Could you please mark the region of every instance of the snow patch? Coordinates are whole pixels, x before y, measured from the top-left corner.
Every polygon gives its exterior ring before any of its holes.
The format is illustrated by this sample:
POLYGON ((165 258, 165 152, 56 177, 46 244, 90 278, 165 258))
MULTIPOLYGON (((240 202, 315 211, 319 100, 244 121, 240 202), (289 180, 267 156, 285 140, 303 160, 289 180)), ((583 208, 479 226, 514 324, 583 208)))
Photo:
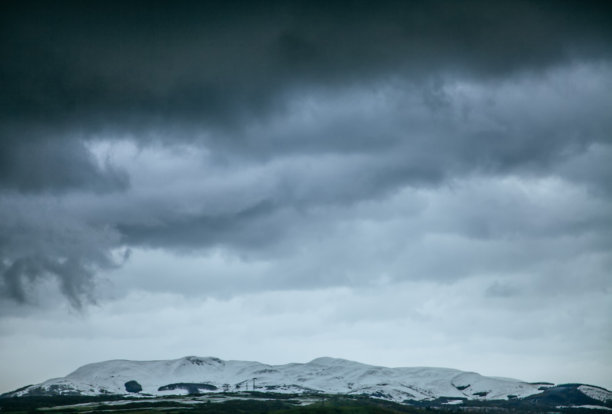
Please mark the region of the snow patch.
POLYGON ((578 405, 574 406, 558 406, 555 408, 560 409, 564 409, 568 408, 577 409, 586 409, 601 410, 612 411, 612 408, 607 407, 603 406, 593 405, 578 405))
POLYGON ((580 385, 577 389, 589 397, 599 401, 605 402, 612 400, 612 392, 609 391, 602 388, 586 385, 580 385))

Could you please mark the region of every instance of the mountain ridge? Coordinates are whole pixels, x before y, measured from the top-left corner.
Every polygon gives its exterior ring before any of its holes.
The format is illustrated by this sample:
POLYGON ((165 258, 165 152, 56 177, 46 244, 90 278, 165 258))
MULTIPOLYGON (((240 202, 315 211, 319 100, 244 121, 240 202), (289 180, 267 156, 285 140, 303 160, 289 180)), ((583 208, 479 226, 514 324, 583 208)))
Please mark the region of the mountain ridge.
MULTIPOLYGON (((332 394, 361 395, 397 402, 409 402, 430 401, 438 399, 461 400, 506 400, 536 398, 544 398, 543 394, 555 396, 555 385, 548 383, 530 383, 516 379, 484 376, 477 373, 448 368, 420 367, 406 367, 392 368, 361 363, 340 358, 320 357, 305 363, 295 363, 272 365, 254 361, 223 360, 215 357, 186 356, 178 359, 168 360, 137 361, 121 359, 90 363, 82 366, 64 377, 50 379, 39 384, 24 387, 3 395, 7 397, 70 395, 91 396, 104 395, 163 396, 208 393, 254 391, 293 394, 317 393, 332 394)), ((566 388, 571 385, 571 392, 584 397, 585 401, 612 401, 612 393, 604 388, 582 384, 565 384, 566 388)))

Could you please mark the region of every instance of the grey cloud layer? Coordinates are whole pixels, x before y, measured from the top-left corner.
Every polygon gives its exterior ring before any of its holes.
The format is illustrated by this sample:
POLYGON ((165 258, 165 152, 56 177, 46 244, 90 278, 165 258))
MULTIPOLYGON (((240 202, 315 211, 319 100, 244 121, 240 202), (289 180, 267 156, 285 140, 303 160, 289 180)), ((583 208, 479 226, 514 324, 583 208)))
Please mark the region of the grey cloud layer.
MULTIPOLYGON (((125 188, 127 181, 120 171, 95 165, 79 143, 99 133, 118 137, 130 132, 138 141, 159 138, 172 142, 181 139, 244 155, 265 157, 280 151, 349 151, 379 147, 386 138, 380 131, 369 131, 369 136, 356 136, 350 125, 301 140, 266 140, 267 130, 247 140, 242 129, 283 111, 289 95, 314 87, 333 88, 344 85, 358 85, 393 76, 423 82, 441 75, 501 78, 524 71, 538 71, 580 59, 608 59, 612 23, 603 2, 576 3, 520 2, 490 4, 486 2, 375 2, 353 3, 282 2, 254 5, 229 2, 224 8, 214 3, 187 3, 171 8, 165 3, 132 3, 115 7, 92 1, 89 5, 61 3, 52 6, 10 3, 3 4, 1 48, 3 57, 0 111, 2 141, 0 186, 25 191, 74 188, 109 190, 125 188)), ((569 138, 550 137, 550 131, 537 130, 517 137, 511 130, 481 131, 468 141, 469 148, 480 147, 473 155, 471 162, 515 163, 551 150, 564 149, 569 138), (532 140, 534 133, 545 135, 532 140)), ((444 106, 446 100, 433 85, 426 93, 426 104, 444 106)), ((437 171, 418 171, 414 173, 436 178, 437 171)))
MULTIPOLYGON (((95 271, 115 267, 114 249, 141 246, 193 251, 221 246, 240 255, 255 255, 300 270, 266 278, 285 287, 345 283, 356 271, 340 237, 332 238, 326 249, 338 255, 305 257, 298 246, 312 242, 311 228, 334 228, 355 212, 351 208, 375 200, 387 200, 403 189, 445 188, 477 177, 518 177, 535 182, 552 177, 569 183, 558 188, 588 187, 584 219, 530 220, 531 215, 545 215, 552 197, 541 197, 542 204, 525 208, 520 193, 505 202, 516 207, 505 219, 464 201, 455 221, 448 222, 462 236, 499 240, 516 233, 528 241, 545 233, 570 237, 589 236, 576 246, 575 256, 610 247, 609 225, 611 140, 612 76, 610 48, 612 20, 604 2, 467 2, 334 2, 223 3, 184 3, 174 7, 162 2, 107 5, 102 2, 41 4, 4 3, 1 15, 0 122, 0 270, 2 295, 24 302, 30 283, 49 277, 58 279, 62 290, 76 306, 91 295, 95 271), (323 259, 335 276, 307 278, 318 259, 323 259)), ((491 243, 491 255, 481 267, 464 258, 474 253, 460 241, 436 246, 454 264, 435 270, 430 259, 412 263, 408 276, 447 279, 450 271, 468 275, 482 270, 511 272, 513 255, 491 243)), ((374 274, 391 261, 397 273, 408 257, 426 256, 425 244, 403 251, 391 248, 379 256, 364 248, 372 264, 361 263, 374 274)), ((410 241, 403 241, 389 229, 390 243, 415 243, 453 211, 445 209, 410 241)), ((493 284, 491 295, 513 291, 493 284)), ((540 252, 550 261, 556 256, 549 250, 540 252)), ((538 260, 526 258, 527 267, 538 260)))
MULTIPOLYGON (((112 6, 98 1, 85 5, 58 2, 53 8, 38 4, 4 3, 2 18, 2 118, 5 123, 41 127, 52 135, 65 136, 67 131, 49 129, 66 125, 91 134, 92 129, 125 128, 141 133, 141 129, 188 122, 204 128, 234 128, 282 107, 284 95, 293 88, 358 83, 395 75, 423 79, 441 71, 479 77, 502 77, 522 71, 536 71, 574 60, 610 58, 611 22, 603 2, 511 2, 494 4, 470 1, 464 2, 333 2, 273 2, 262 4, 184 2, 174 8, 163 2, 139 3, 112 6)), ((225 136, 218 145, 229 145, 225 136)))

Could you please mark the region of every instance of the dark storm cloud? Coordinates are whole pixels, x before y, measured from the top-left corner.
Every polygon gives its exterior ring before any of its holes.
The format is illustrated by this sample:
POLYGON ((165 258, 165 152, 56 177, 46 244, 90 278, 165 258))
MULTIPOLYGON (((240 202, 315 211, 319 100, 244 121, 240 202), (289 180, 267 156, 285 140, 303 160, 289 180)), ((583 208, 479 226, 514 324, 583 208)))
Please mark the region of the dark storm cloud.
MULTIPOLYGON (((131 2, 112 6, 104 2, 74 3, 3 3, 0 119, 12 127, 2 130, 3 185, 24 190, 48 187, 120 188, 124 181, 112 170, 104 171, 91 164, 77 142, 61 143, 77 129, 85 141, 102 130, 118 136, 131 132, 137 140, 150 140, 152 136, 174 142, 178 140, 197 141, 219 151, 228 151, 248 157, 268 157, 279 151, 349 151, 366 143, 371 147, 380 146, 381 136, 355 137, 359 131, 344 129, 340 138, 321 137, 304 140, 267 140, 265 135, 246 140, 243 128, 251 122, 282 111, 288 95, 314 86, 334 88, 397 76, 421 84, 437 74, 497 79, 524 71, 540 71, 558 64, 584 59, 607 59, 610 54, 612 20, 604 2, 496 2, 459 2, 326 2, 202 3, 131 2), (27 172, 32 164, 23 156, 41 141, 31 139, 33 124, 42 131, 50 165, 41 165, 47 173, 27 172), (73 168, 64 162, 73 158, 73 168), (207 135, 203 143, 195 138, 207 135)), ((498 131, 483 131, 469 140, 471 163, 518 164, 547 155, 550 144, 563 147, 568 142, 551 139, 524 140, 498 131)), ((31 152, 35 160, 40 150, 31 152)))
MULTIPOLYGON (((0 17, 0 202, 4 214, 0 250, 3 295, 24 302, 29 283, 49 276, 57 278, 64 293, 77 305, 87 297, 96 269, 112 267, 111 249, 126 245, 195 249, 221 245, 238 250, 264 250, 306 231, 309 210, 344 207, 391 195, 401 187, 435 187, 469 175, 558 175, 606 190, 609 173, 596 154, 608 154, 610 143, 609 101, 601 91, 577 91, 566 105, 556 104, 557 95, 537 88, 557 72, 585 64, 603 65, 604 79, 611 55, 612 17, 605 2, 487 2, 483 1, 293 2, 86 2, 3 2, 0 17), (183 145, 212 155, 192 173, 218 177, 222 191, 193 180, 181 193, 163 194, 191 177, 187 175, 168 184, 164 173, 156 173, 155 157, 135 185, 138 170, 99 156, 92 148, 100 141, 133 142, 139 149, 162 148, 161 153, 183 145), (232 173, 244 170, 258 173, 258 180, 232 179, 232 173), (86 215, 77 201, 60 202, 75 194, 89 199, 86 215), (534 95, 531 100, 512 97, 513 84, 534 95), (487 99, 452 91, 461 82, 487 99), (152 195, 142 195, 140 187, 153 187, 152 195), (47 216, 35 207, 39 204, 55 215, 47 216), (176 208, 186 198, 188 209, 176 208)), ((570 69, 569 81, 581 86, 592 73, 574 75, 570 69)), ((465 233, 479 233, 468 225, 465 233)))
MULTIPOLYGON (((205 145, 250 156, 267 156, 279 150, 300 152, 304 150, 344 151, 359 143, 353 138, 295 141, 288 147, 261 137, 245 141, 240 126, 281 110, 289 92, 315 86, 356 84, 395 75, 419 82, 438 72, 480 77, 501 77, 522 71, 536 71, 576 59, 609 58, 612 21, 602 2, 516 2, 501 3, 467 2, 334 2, 331 6, 324 2, 204 3, 129 2, 121 5, 109 5, 103 2, 75 3, 4 3, 2 17, 1 119, 14 127, 2 132, 3 181, 6 187, 27 188, 73 186, 113 187, 117 182, 116 173, 106 177, 89 162, 73 141, 65 145, 78 148, 69 150, 60 142, 76 128, 84 137, 106 129, 120 136, 128 130, 141 140, 150 139, 152 132, 173 142, 180 138, 191 141, 203 131, 213 130, 205 145), (46 181, 35 172, 25 173, 31 164, 21 155, 31 150, 32 124, 45 131, 50 163, 46 181), (75 168, 54 168, 70 157, 74 159, 75 168), (80 170, 94 176, 83 180, 80 170)), ((521 141, 500 154, 482 154, 492 162, 517 162, 547 149, 549 142, 525 145, 521 141)), ((495 151, 494 146, 474 144, 485 151, 495 151)), ((349 136, 356 131, 342 131, 349 136)))
POLYGON ((537 70, 573 59, 609 58, 612 20, 604 2, 420 2, 252 2, 185 2, 178 5, 165 2, 133 2, 111 6, 104 2, 70 3, 4 3, 2 22, 2 119, 35 120, 91 127, 112 125, 139 128, 143 124, 129 122, 189 121, 202 125, 233 125, 246 117, 261 115, 261 111, 274 109, 274 104, 289 88, 303 84, 329 84, 361 81, 395 74, 420 77, 439 71, 462 72, 479 76, 502 76, 522 70, 537 70))

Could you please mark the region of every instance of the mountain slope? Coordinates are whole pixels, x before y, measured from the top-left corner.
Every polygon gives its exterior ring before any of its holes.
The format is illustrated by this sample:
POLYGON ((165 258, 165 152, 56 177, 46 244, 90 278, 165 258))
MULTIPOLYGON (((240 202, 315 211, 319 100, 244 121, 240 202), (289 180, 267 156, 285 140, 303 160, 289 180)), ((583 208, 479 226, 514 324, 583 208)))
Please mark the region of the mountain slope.
POLYGON ((440 397, 475 399, 503 399, 528 396, 539 392, 538 386, 515 380, 485 377, 475 373, 443 368, 390 368, 373 366, 335 358, 319 358, 305 364, 269 365, 256 362, 236 361, 225 361, 215 358, 185 357, 177 360, 159 361, 139 361, 115 360, 85 365, 63 378, 52 379, 15 392, 15 396, 36 395, 76 395, 129 394, 128 390, 154 395, 184 394, 202 392, 255 390, 288 393, 315 392, 350 394, 366 394, 394 401, 434 399, 440 397))
MULTIPOLYGON (((318 392, 332 394, 367 395, 397 402, 433 400, 440 398, 464 400, 502 400, 528 397, 542 392, 542 384, 531 384, 517 380, 486 377, 476 373, 444 368, 390 368, 368 365, 342 359, 319 358, 304 364, 268 365, 257 362, 237 361, 225 361, 211 357, 186 357, 174 360, 150 361, 115 360, 84 365, 65 377, 48 380, 40 384, 23 388, 10 394, 15 396, 68 395, 98 395, 111 394, 134 395, 178 395, 204 392, 241 391, 267 391, 279 393, 291 393, 318 392)), ((576 389, 596 396, 604 402, 612 396, 607 390, 584 387, 576 389)))

